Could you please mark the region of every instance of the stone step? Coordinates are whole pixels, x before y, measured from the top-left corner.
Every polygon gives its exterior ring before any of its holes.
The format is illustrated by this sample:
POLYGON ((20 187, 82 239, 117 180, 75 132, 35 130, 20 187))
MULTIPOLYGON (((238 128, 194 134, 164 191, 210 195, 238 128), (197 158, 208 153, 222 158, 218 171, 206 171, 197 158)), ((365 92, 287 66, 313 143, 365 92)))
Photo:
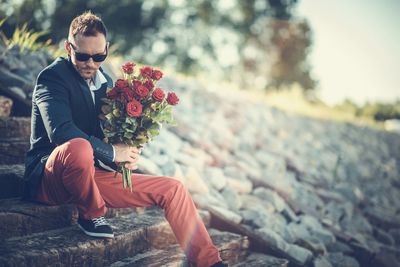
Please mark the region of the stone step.
POLYGON ((31 129, 31 121, 30 117, 0 117, 0 140, 10 138, 21 138, 27 140, 29 140, 31 129))
MULTIPOLYGON (((76 223, 78 212, 74 205, 70 205, 50 206, 32 202, 25 201, 18 199, 4 199, 0 201, 0 241, 12 237, 17 237, 59 228, 70 226, 76 223)), ((144 209, 138 208, 133 208, 115 209, 109 208, 105 217, 115 217, 135 212, 139 212, 144 209)))
POLYGON ((25 156, 27 151, 29 150, 30 146, 29 140, 24 139, 20 138, 8 138, 6 139, 1 139, 0 142, 0 164, 19 164, 24 162, 25 156))
POLYGON ((13 165, 0 165, 0 199, 5 199, 10 198, 21 197, 23 193, 23 183, 22 179, 24 172, 24 165, 20 164, 13 165))
POLYGON ((51 230, 22 237, 11 238, 4 240, 0 243, 0 266, 16 266, 20 267, 27 266, 107 266, 112 263, 147 250, 155 244, 161 244, 165 246, 176 244, 176 240, 167 222, 164 218, 162 210, 156 209, 149 209, 139 215, 135 214, 131 214, 109 219, 109 221, 113 228, 115 235, 115 239, 102 239, 92 238, 84 234, 76 225, 55 230, 51 230))
POLYGON ((4 96, 0 95, 0 117, 8 117, 11 113, 12 106, 13 102, 11 99, 4 96))
MULTIPOLYGON (((109 267, 130 267, 149 266, 147 267, 166 266, 170 267, 177 266, 188 266, 188 263, 182 249, 177 245, 173 245, 163 249, 152 249, 143 253, 138 254, 113 263, 109 267)), ((235 264, 244 260, 248 252, 249 244, 248 240, 246 237, 227 232, 221 232, 214 229, 210 229, 209 232, 214 243, 221 253, 221 258, 230 265, 235 264)))
POLYGON ((288 267, 289 265, 289 261, 285 259, 279 258, 261 253, 250 253, 247 258, 240 262, 236 264, 232 265, 232 267, 258 267, 262 266, 273 267, 288 267))

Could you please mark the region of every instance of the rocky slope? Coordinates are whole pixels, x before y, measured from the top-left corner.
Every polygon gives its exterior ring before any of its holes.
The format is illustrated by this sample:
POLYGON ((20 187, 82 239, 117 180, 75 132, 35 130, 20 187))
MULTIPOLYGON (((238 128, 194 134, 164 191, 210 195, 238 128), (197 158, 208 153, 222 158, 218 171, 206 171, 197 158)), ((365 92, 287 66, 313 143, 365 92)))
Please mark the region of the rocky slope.
POLYGON ((216 224, 249 236, 254 245, 253 249, 288 259, 291 263, 302 266, 312 263, 317 266, 399 266, 400 200, 399 182, 400 158, 400 135, 356 126, 350 124, 316 120, 288 114, 267 106, 259 101, 246 98, 245 94, 235 94, 214 88, 201 88, 196 81, 190 80, 178 82, 172 79, 163 79, 164 87, 178 92, 182 99, 175 112, 179 125, 175 128, 165 129, 159 138, 145 149, 141 167, 152 173, 160 173, 180 178, 187 185, 199 206, 210 211, 214 215, 216 224))
MULTIPOLYGON (((166 77, 159 83, 164 89, 176 91, 181 99, 175 110, 178 127, 163 129, 161 135, 144 148, 139 170, 147 173, 171 176, 182 181, 192 193, 198 207, 210 213, 210 227, 239 234, 229 238, 239 240, 226 257, 231 263, 240 266, 400 266, 400 135, 349 124, 318 120, 287 114, 248 97, 244 94, 228 92, 212 86, 202 87, 196 80, 185 80, 166 77), (234 258, 235 253, 242 256, 234 258)), ((133 228, 129 238, 122 238, 112 244, 84 239, 73 227, 73 208, 60 207, 51 209, 5 200, 0 203, 0 214, 2 239, 6 240, 0 248, 0 259, 12 266, 18 261, 39 264, 62 259, 72 264, 127 266, 140 266, 149 264, 179 266, 182 252, 170 243, 152 239, 138 247, 130 245, 140 239, 140 231, 147 231, 146 217, 154 224, 164 225, 158 214, 149 210, 143 218, 145 227, 137 233, 133 228), (47 240, 45 253, 32 244, 43 239, 47 240), (38 221, 29 211, 40 210, 44 215, 37 217, 48 219, 38 221), (19 254, 12 260, 3 260, 21 249, 30 253, 19 254), (87 248, 88 258, 75 251, 81 247, 87 248), (163 262, 166 253, 173 256, 170 263, 163 262), (49 214, 57 214, 56 219, 51 222, 49 214), (65 233, 75 238, 65 241, 65 233), (108 254, 103 261, 98 259, 108 254)), ((0 121, 0 172, 1 198, 17 197, 20 193, 23 156, 28 146, 29 118, 3 117, 0 121)), ((121 218, 113 221, 116 229, 125 229, 128 214, 110 214, 121 218)), ((9 105, 9 100, 2 100, 5 106, 9 105)), ((221 251, 226 246, 221 240, 221 251)), ((3 83, 0 88, 10 87, 3 83)))

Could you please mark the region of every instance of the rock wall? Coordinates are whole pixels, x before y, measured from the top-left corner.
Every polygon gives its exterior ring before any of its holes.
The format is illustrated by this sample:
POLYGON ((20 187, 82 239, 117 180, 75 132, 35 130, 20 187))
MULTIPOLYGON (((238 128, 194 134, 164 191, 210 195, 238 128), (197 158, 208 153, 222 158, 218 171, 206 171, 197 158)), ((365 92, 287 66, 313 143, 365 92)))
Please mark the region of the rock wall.
POLYGON ((210 211, 223 227, 229 227, 235 231, 249 235, 255 245, 254 249, 289 259, 292 263, 303 266, 312 263, 316 266, 399 266, 400 224, 400 183, 399 179, 400 161, 400 135, 345 123, 317 120, 285 113, 254 99, 246 98, 246 94, 228 92, 215 88, 203 88, 194 80, 179 81, 166 77, 162 82, 163 88, 177 91, 181 100, 174 113, 179 126, 162 130, 162 134, 144 149, 139 168, 151 173, 172 176, 183 181, 191 192, 197 205, 210 211))
POLYGON ((9 49, 7 48, 0 42, 0 95, 11 97, 14 101, 14 110, 13 115, 21 115, 25 116, 29 115, 31 104, 31 100, 33 89, 35 84, 36 78, 40 71, 52 61, 51 55, 45 50, 41 50, 33 52, 25 50, 21 53, 20 47, 16 45, 9 49))

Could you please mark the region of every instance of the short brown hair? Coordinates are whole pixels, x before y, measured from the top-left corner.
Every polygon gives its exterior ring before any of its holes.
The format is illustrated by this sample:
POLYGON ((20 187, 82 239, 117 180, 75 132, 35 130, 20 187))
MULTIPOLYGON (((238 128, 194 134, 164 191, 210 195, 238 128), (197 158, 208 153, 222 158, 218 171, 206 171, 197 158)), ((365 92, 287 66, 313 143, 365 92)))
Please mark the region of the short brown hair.
POLYGON ((77 34, 81 34, 84 36, 95 36, 99 33, 102 33, 106 38, 107 34, 107 31, 105 26, 103 22, 99 17, 95 15, 90 11, 87 11, 82 14, 74 18, 71 23, 69 29, 69 37, 73 37, 74 38, 77 34))

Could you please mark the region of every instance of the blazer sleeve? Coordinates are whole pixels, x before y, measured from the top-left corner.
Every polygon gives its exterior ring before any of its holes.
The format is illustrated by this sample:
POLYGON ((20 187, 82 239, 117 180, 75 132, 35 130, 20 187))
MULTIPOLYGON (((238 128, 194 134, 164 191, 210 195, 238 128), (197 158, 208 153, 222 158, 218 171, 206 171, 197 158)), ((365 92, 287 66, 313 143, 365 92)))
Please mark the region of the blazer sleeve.
POLYGON ((37 84, 33 95, 33 99, 36 103, 39 109, 43 122, 45 128, 50 141, 55 144, 59 145, 74 138, 83 138, 87 140, 91 143, 94 153, 94 157, 106 163, 113 163, 113 147, 94 136, 90 136, 81 130, 74 124, 70 108, 69 97, 68 90, 63 82, 63 78, 55 72, 48 68, 39 75, 37 84))

